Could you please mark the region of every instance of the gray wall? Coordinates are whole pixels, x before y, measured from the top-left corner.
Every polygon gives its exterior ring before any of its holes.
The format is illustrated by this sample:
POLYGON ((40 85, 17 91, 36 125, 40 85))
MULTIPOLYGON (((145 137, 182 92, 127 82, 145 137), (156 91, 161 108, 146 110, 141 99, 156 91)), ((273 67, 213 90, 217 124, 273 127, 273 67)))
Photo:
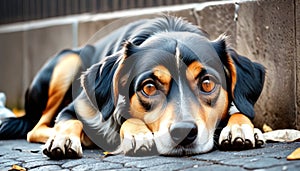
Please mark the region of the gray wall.
POLYGON ((75 45, 83 45, 100 29, 107 24, 126 16, 133 16, 138 19, 144 16, 152 16, 160 12, 164 12, 169 11, 170 14, 174 14, 185 18, 191 22, 199 25, 211 35, 211 39, 217 38, 220 34, 225 33, 230 36, 228 42, 241 54, 247 56, 253 60, 262 63, 267 69, 266 83, 262 94, 255 108, 257 114, 255 120, 256 126, 261 127, 264 122, 275 129, 282 128, 296 128, 300 129, 300 114, 299 110, 300 100, 300 35, 300 1, 296 0, 269 0, 267 1, 257 1, 241 2, 238 7, 238 13, 236 13, 237 6, 232 2, 228 3, 223 2, 217 3, 194 4, 165 8, 157 8, 150 10, 140 10, 106 14, 100 15, 84 15, 73 17, 57 18, 54 22, 51 20, 19 24, 15 27, 10 25, 0 26, 0 50, 1 54, 0 59, 0 91, 6 92, 7 98, 7 103, 9 107, 22 107, 24 95, 26 89, 34 75, 47 59, 62 49, 71 47, 75 45), (238 20, 234 21, 235 12, 238 16, 238 20))

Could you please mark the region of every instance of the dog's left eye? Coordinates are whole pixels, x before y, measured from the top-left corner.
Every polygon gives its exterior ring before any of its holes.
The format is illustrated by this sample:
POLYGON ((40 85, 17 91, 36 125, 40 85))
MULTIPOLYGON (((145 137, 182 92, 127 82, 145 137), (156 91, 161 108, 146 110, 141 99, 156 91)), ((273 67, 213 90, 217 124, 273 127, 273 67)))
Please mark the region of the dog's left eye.
POLYGON ((149 96, 152 96, 156 94, 157 94, 157 90, 156 86, 152 83, 148 83, 144 84, 144 85, 142 89, 142 91, 145 95, 149 96))
POLYGON ((205 76, 202 80, 200 84, 200 90, 203 92, 208 93, 213 91, 216 85, 216 84, 212 78, 208 76, 205 76))

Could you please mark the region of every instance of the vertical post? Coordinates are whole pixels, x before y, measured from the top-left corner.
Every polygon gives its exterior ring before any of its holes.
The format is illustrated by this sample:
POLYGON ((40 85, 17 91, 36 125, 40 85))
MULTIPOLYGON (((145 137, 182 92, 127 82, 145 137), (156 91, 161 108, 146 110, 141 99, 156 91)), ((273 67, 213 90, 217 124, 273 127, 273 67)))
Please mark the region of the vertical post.
POLYGON ((74 20, 72 24, 72 40, 73 38, 72 44, 73 48, 77 48, 78 46, 78 20, 74 20))
POLYGON ((296 93, 297 91, 296 98, 297 96, 296 103, 296 119, 295 117, 296 123, 296 127, 299 131, 300 129, 300 109, 299 111, 300 105, 300 1, 298 0, 294 0, 295 8, 295 29, 295 34, 296 41, 295 39, 296 49, 296 70, 296 93))

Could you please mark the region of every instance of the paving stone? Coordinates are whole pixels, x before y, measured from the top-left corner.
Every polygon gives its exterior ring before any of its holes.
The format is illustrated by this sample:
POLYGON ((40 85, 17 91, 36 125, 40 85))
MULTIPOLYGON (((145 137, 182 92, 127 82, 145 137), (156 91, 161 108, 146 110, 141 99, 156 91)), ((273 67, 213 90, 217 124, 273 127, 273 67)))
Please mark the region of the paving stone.
POLYGON ((9 148, 7 149, 15 150, 20 149, 26 151, 26 150, 29 151, 36 149, 37 149, 41 150, 41 146, 43 145, 36 143, 28 143, 26 140, 22 139, 18 139, 20 140, 15 141, 17 140, 10 140, 0 141, 0 147, 5 146, 4 148, 9 148), (29 144, 25 146, 24 147, 24 143, 29 144))
POLYGON ((151 170, 221 170, 219 171, 228 170, 264 170, 268 171, 283 170, 297 170, 300 166, 300 161, 288 161, 285 159, 287 154, 300 146, 300 143, 268 143, 264 148, 241 151, 222 151, 216 150, 209 153, 186 157, 168 157, 160 156, 138 157, 130 157, 122 155, 111 156, 102 158, 101 150, 92 150, 90 149, 82 151, 84 152, 83 158, 78 159, 51 160, 39 153, 30 153, 30 147, 34 149, 40 145, 32 145, 24 141, 15 140, 13 141, 0 141, 0 149, 3 153, 0 157, 0 170, 8 170, 12 167, 13 163, 31 170, 68 170, 116 170, 120 171, 151 170), (12 150, 13 145, 14 143, 24 147, 27 151, 12 150))
POLYGON ((96 149, 87 149, 83 150, 86 152, 83 154, 83 157, 93 158, 98 159, 99 157, 99 159, 104 156, 103 151, 104 150, 96 149))
POLYGON ((11 161, 7 161, 3 163, 0 164, 0 168, 3 167, 12 167, 14 165, 19 165, 22 163, 17 161, 11 160, 11 161))
POLYGON ((297 148, 300 147, 300 142, 295 142, 293 143, 272 143, 270 146, 270 148, 265 148, 264 153, 265 156, 268 157, 280 158, 284 158, 297 148), (275 149, 281 149, 279 150, 273 150, 275 149))
POLYGON ((61 166, 64 168, 68 168, 77 166, 83 164, 89 164, 101 162, 101 160, 85 158, 80 158, 82 159, 65 160, 65 163, 61 166))
POLYGON ((240 158, 236 158, 225 160, 220 161, 220 164, 225 165, 243 166, 244 165, 251 162, 257 162, 255 161, 259 160, 259 158, 251 157, 238 157, 240 158))
POLYGON ((190 161, 187 161, 183 162, 177 162, 165 164, 152 167, 148 167, 150 168, 143 169, 143 171, 150 171, 167 170, 182 170, 187 168, 198 167, 206 165, 210 165, 208 163, 202 162, 198 161, 200 162, 190 161))
POLYGON ((175 158, 163 157, 157 157, 159 158, 154 158, 144 161, 145 160, 133 161, 124 164, 125 167, 131 167, 144 168, 156 166, 170 163, 174 162, 175 158))
POLYGON ((121 163, 123 164, 134 161, 147 160, 153 159, 159 157, 157 156, 138 157, 132 157, 120 155, 115 155, 117 156, 110 156, 103 159, 103 161, 105 161, 117 163, 121 163))
POLYGON ((44 161, 34 161, 23 164, 22 167, 28 168, 29 169, 38 167, 42 166, 53 165, 61 165, 64 161, 62 160, 58 161, 54 160, 56 161, 52 160, 48 160, 44 161))
POLYGON ((2 164, 10 162, 17 162, 15 160, 9 159, 2 159, 4 160, 0 160, 0 167, 1 165, 2 164))
POLYGON ((210 166, 202 166, 196 167, 185 169, 185 171, 241 171, 246 170, 240 167, 229 166, 223 165, 212 165, 210 166))
POLYGON ((33 143, 29 143, 31 144, 27 146, 22 146, 21 144, 17 146, 15 146, 11 149, 14 150, 22 152, 27 152, 36 153, 41 152, 41 148, 42 149, 39 143, 39 145, 33 143))
POLYGON ((3 168, 0 164, 0 170, 2 171, 6 171, 11 169, 11 167, 3 166, 3 168))
POLYGON ((26 156, 32 156, 32 154, 28 153, 13 152, 11 152, 7 153, 7 154, 0 157, 0 160, 7 159, 13 159, 17 158, 21 156, 25 157, 26 156))
POLYGON ((7 154, 8 153, 7 149, 3 148, 2 149, 0 152, 0 157, 1 157, 7 154))
POLYGON ((244 168, 249 169, 253 169, 268 168, 274 166, 284 165, 291 164, 291 162, 286 160, 281 160, 273 158, 262 158, 258 159, 258 158, 255 160, 247 162, 249 163, 243 164, 243 166, 244 168))
POLYGON ((297 164, 293 165, 286 165, 278 166, 270 168, 268 168, 268 171, 294 171, 299 170, 300 166, 300 164, 298 161, 297 164))
POLYGON ((34 155, 32 156, 27 156, 23 157, 25 156, 21 156, 15 159, 18 161, 25 162, 39 161, 43 160, 41 161, 47 160, 49 159, 45 156, 38 155, 34 155))
POLYGON ((232 154, 234 158, 239 157, 248 157, 255 156, 268 153, 275 151, 273 149, 268 151, 268 149, 272 148, 271 144, 270 144, 265 145, 269 147, 267 148, 258 148, 246 150, 241 151, 237 151, 227 152, 232 154))
POLYGON ((100 169, 103 171, 112 171, 110 170, 119 171, 139 171, 142 169, 134 168, 121 168, 119 169, 106 169, 108 170, 104 169, 105 170, 100 169))
POLYGON ((285 158, 289 154, 295 149, 300 146, 300 143, 296 142, 295 142, 291 144, 289 143, 267 143, 265 148, 260 148, 247 150, 239 151, 220 151, 216 150, 206 154, 202 154, 190 157, 192 158, 200 160, 213 161, 217 162, 220 161, 224 161, 232 159, 237 160, 240 158, 249 158, 257 156, 262 155, 265 157, 281 159, 279 158, 285 158), (281 149, 279 150, 274 150, 276 149, 281 149))
POLYGON ((61 170, 61 167, 57 165, 49 165, 47 166, 42 166, 37 168, 31 169, 29 170, 32 171, 46 171, 44 170, 51 171, 56 171, 61 170))
POLYGON ((220 161, 225 159, 234 158, 237 156, 232 155, 232 152, 215 151, 212 151, 212 152, 204 154, 196 155, 197 156, 193 156, 190 158, 201 160, 208 161, 212 161, 212 162, 216 161, 220 161))
POLYGON ((88 164, 84 164, 77 166, 71 169, 75 171, 81 170, 79 171, 91 171, 95 170, 96 171, 104 169, 116 169, 124 167, 122 166, 124 165, 114 163, 102 162, 100 163, 88 164))

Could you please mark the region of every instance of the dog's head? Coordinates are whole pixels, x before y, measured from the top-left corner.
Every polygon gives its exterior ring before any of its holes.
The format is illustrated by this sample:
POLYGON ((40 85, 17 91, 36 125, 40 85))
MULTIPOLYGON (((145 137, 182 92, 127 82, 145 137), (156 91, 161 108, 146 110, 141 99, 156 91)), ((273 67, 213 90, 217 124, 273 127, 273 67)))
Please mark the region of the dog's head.
POLYGON ((90 78, 84 78, 83 85, 88 96, 101 113, 104 121, 113 117, 119 125, 128 118, 136 118, 142 120, 153 134, 157 149, 160 154, 171 155, 187 155, 201 153, 211 150, 214 144, 214 132, 220 120, 225 119, 231 104, 233 101, 239 110, 250 117, 254 115, 253 106, 261 91, 263 80, 263 71, 261 66, 237 55, 234 51, 227 49, 224 36, 212 42, 205 36, 189 32, 162 32, 152 36, 138 45, 128 41, 122 50, 92 67, 84 77, 92 77, 97 79, 89 83, 90 78))

